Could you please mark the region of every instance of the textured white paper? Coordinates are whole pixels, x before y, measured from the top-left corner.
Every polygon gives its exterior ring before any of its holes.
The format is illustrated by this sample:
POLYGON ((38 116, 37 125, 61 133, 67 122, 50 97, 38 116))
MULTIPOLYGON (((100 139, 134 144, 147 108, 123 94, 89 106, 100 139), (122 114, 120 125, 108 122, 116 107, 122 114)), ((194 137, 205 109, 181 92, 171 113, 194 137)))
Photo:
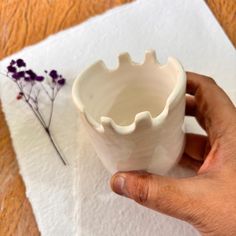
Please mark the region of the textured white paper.
MULTIPOLYGON (((98 59, 104 59, 108 67, 115 67, 117 63, 117 55, 121 52, 128 51, 136 62, 143 61, 145 49, 156 49, 158 58, 163 64, 169 56, 177 57, 182 63, 186 70, 194 71, 212 76, 226 90, 236 88, 236 55, 235 50, 203 1, 199 0, 140 0, 130 4, 114 9, 100 16, 95 17, 80 25, 59 33, 34 46, 29 47, 11 57, 16 58, 21 57, 36 71, 40 73, 45 69, 57 68, 68 80, 67 86, 59 95, 53 120, 53 132, 70 165, 65 168, 61 163, 43 131, 31 113, 22 102, 16 101, 16 86, 9 81, 1 78, 1 99, 22 175, 27 189, 26 193, 32 205, 37 222, 42 235, 69 236, 73 235, 94 236, 127 235, 131 236, 156 235, 166 236, 173 235, 189 236, 198 234, 191 226, 186 223, 141 207, 129 200, 116 195, 110 191, 108 183, 110 176, 101 164, 89 142, 85 133, 78 123, 76 110, 72 103, 70 92, 73 80, 79 72, 98 59)), ((200 130, 190 121, 187 126, 187 130, 200 130)), ((1 62, 1 72, 4 68, 11 58, 7 58, 1 62)))

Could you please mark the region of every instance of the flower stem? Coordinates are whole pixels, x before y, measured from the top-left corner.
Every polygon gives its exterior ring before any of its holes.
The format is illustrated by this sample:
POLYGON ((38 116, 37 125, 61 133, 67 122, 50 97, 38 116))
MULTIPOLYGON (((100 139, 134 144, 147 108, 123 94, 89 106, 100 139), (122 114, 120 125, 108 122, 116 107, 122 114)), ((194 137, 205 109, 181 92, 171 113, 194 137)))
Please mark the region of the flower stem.
POLYGON ((36 110, 36 114, 37 113, 39 117, 42 121, 44 125, 42 126, 47 127, 45 122, 40 111, 39 110, 38 106, 34 109, 32 110, 36 110))
MULTIPOLYGON (((33 88, 33 84, 31 82, 31 87, 29 92, 27 100, 29 100, 31 97, 31 93, 33 88)), ((23 88, 22 89, 23 91, 23 88)))
POLYGON ((62 156, 59 150, 59 149, 56 144, 53 138, 49 129, 47 128, 45 128, 45 130, 51 142, 59 157, 65 166, 66 164, 67 166, 66 162, 62 156))
POLYGON ((25 100, 25 101, 28 105, 36 117, 45 129, 46 127, 46 125, 43 119, 43 117, 42 117, 40 112, 35 110, 32 105, 31 105, 29 101, 25 100))
MULTIPOLYGON (((43 127, 49 138, 53 146, 59 157, 65 166, 66 164, 67 166, 66 162, 62 156, 53 138, 49 129, 49 126, 46 126, 46 124, 44 120, 39 111, 39 110, 36 111, 31 104, 24 93, 23 90, 20 85, 16 82, 17 85, 19 89, 23 94, 25 102, 26 102, 34 114, 35 116, 43 127)), ((52 109, 51 112, 51 116, 49 117, 52 117, 52 109)), ((52 108, 53 110, 53 107, 52 108)), ((51 121, 51 118, 50 119, 51 121)))
POLYGON ((47 95, 50 100, 52 99, 52 98, 42 83, 40 83, 41 86, 44 91, 47 95))
POLYGON ((48 126, 47 126, 49 129, 51 122, 53 113, 54 103, 54 99, 51 100, 51 105, 49 119, 48 126))
POLYGON ((28 100, 25 94, 24 93, 24 92, 20 85, 16 82, 17 85, 21 93, 22 91, 24 98, 25 101, 28 105, 38 120, 45 129, 46 127, 46 125, 42 117, 40 117, 41 113, 40 115, 38 114, 37 113, 31 104, 28 100))
MULTIPOLYGON (((65 160, 61 154, 59 150, 59 148, 56 144, 53 138, 49 129, 51 122, 53 113, 54 101, 58 91, 57 90, 55 95, 54 92, 54 87, 51 87, 52 91, 52 96, 50 96, 48 92, 44 86, 42 85, 41 85, 43 89, 48 96, 51 101, 51 107, 49 121, 48 125, 46 125, 46 123, 40 111, 39 110, 38 103, 37 98, 38 100, 38 95, 35 96, 35 100, 33 97, 31 97, 33 86, 31 83, 31 87, 28 96, 27 96, 23 90, 23 86, 22 83, 21 83, 16 80, 14 81, 22 94, 24 100, 31 110, 37 119, 44 129, 50 140, 57 154, 61 160, 64 165, 68 165, 67 164, 65 160), (35 104, 35 108, 31 103, 32 102, 35 104)), ((0 74, 1 74, 9 78, 8 74, 6 75, 0 72, 0 74)))

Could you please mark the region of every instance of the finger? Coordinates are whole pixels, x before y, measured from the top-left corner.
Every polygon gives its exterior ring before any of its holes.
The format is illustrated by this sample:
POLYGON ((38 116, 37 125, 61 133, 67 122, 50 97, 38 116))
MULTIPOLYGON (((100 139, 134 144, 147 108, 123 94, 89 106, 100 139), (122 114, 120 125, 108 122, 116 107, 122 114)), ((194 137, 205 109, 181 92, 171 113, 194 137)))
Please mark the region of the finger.
POLYGON ((190 157, 186 154, 183 154, 183 155, 180 161, 179 162, 180 165, 187 168, 194 170, 196 172, 198 172, 203 163, 202 161, 198 161, 190 157))
POLYGON ((208 144, 208 139, 206 136, 202 135, 187 133, 186 136, 185 153, 190 157, 194 159, 199 161, 203 161, 210 150, 210 148, 208 144))
POLYGON ((142 173, 135 171, 133 172, 119 172, 112 177, 111 182, 111 186, 112 190, 118 194, 125 196, 134 200, 140 204, 147 207, 180 219, 190 221, 194 221, 194 214, 199 207, 199 199, 203 199, 202 194, 201 180, 197 177, 194 177, 186 179, 175 179, 168 177, 159 176, 150 174, 146 172, 142 173))
POLYGON ((199 122, 209 135, 210 142, 213 143, 215 139, 220 138, 227 129, 232 122, 235 122, 235 117, 233 120, 231 115, 236 113, 235 108, 233 104, 223 90, 219 87, 216 84, 212 79, 206 76, 200 75, 193 73, 187 72, 187 93, 194 96, 196 105, 196 117, 199 122))
POLYGON ((194 97, 195 96, 186 95, 186 104, 185 115, 190 116, 195 116, 196 114, 196 103, 194 97))

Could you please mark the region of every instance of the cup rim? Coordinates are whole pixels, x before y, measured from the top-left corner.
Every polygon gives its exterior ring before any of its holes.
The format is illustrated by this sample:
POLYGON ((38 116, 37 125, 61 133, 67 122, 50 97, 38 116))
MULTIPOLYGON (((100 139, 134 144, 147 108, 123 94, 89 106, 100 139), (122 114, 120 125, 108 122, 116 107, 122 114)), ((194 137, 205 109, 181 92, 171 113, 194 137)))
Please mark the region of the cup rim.
POLYGON ((104 133, 107 129, 111 130, 115 130, 116 133, 125 134, 129 134, 135 131, 135 130, 139 124, 144 123, 148 126, 155 126, 159 125, 164 121, 168 114, 171 107, 178 103, 183 94, 185 94, 186 86, 186 74, 180 62, 176 59, 172 57, 168 57, 166 64, 159 64, 156 58, 156 54, 154 50, 147 50, 145 53, 145 58, 144 62, 140 63, 134 62, 130 57, 129 53, 125 52, 126 53, 119 54, 119 65, 114 69, 108 69, 102 60, 97 61, 88 67, 79 74, 74 81, 72 88, 72 97, 74 102, 76 106, 85 117, 89 124, 99 132, 104 133), (158 66, 162 69, 163 68, 172 65, 179 72, 177 77, 177 81, 173 89, 166 100, 165 106, 161 113, 154 117, 153 118, 149 111, 144 111, 140 112, 135 115, 134 120, 131 124, 122 126, 117 124, 112 118, 103 115, 100 119, 100 123, 98 122, 87 113, 85 108, 78 94, 78 89, 80 85, 81 79, 84 79, 84 75, 89 71, 97 67, 102 70, 106 72, 113 72, 119 69, 119 67, 123 60, 128 60, 131 65, 139 65, 141 66, 151 60, 158 66))

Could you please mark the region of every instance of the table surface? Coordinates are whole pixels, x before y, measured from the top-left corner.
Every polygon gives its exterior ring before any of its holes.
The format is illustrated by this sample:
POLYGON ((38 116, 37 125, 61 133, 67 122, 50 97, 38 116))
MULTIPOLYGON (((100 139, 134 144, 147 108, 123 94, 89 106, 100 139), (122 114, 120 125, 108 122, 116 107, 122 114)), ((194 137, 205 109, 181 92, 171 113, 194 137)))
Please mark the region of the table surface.
MULTIPOLYGON (((133 0, 82 0, 78 1, 74 0, 52 1, 23 0, 7 1, 0 1, 0 59, 1 59, 21 49, 27 45, 36 43, 43 39, 49 35, 79 23, 94 15, 99 14, 110 8, 132 1, 133 0)), ((32 210, 31 206, 25 195, 25 186, 19 173, 16 159, 9 132, 0 103, 0 197, 0 236, 17 235, 28 235, 32 236, 36 235, 40 235, 32 210)), ((236 0, 206 0, 210 8, 217 18, 236 48, 236 0)))

